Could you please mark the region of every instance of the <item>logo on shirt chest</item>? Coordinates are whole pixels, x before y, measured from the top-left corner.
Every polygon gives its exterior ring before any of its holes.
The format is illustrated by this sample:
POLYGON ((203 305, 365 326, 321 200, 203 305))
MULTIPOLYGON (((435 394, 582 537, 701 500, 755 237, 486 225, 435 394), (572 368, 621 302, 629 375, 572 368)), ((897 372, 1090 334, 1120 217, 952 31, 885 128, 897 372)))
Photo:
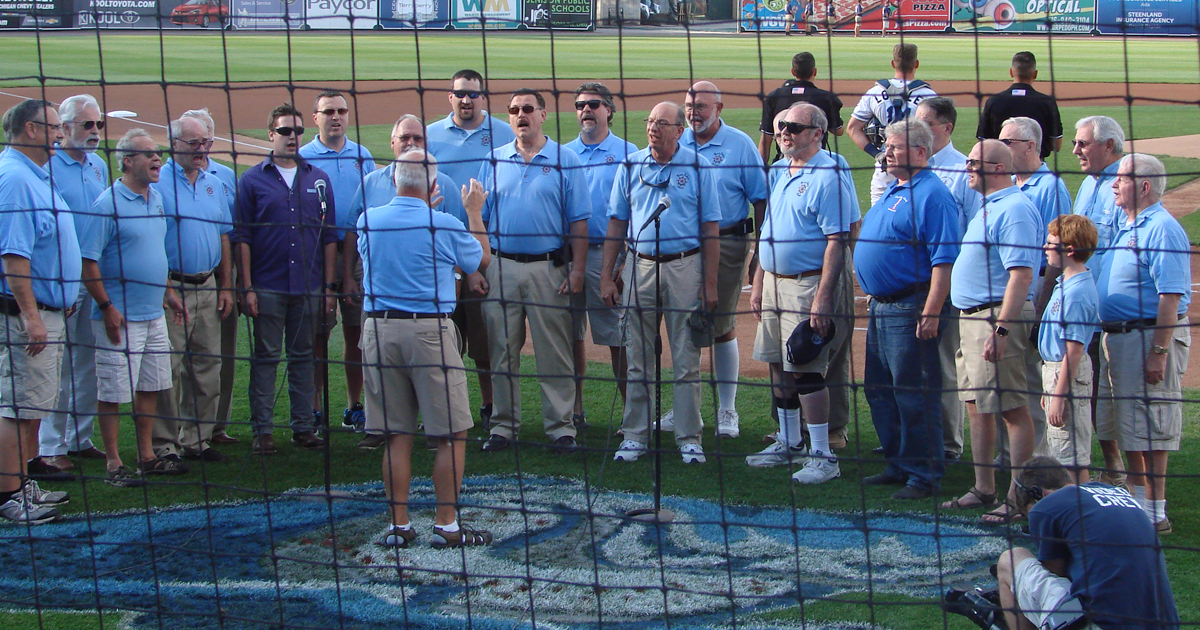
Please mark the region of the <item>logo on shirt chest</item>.
POLYGON ((907 203, 908 201, 906 197, 898 196, 896 200, 888 210, 893 213, 897 211, 898 207, 903 203, 907 203))
POLYGON ((206 192, 209 197, 214 196, 215 192, 212 186, 210 186, 212 185, 206 186, 206 192))
POLYGON ((607 164, 611 164, 615 162, 615 157, 611 155, 607 156, 606 155, 605 162, 607 164))
POLYGON ((490 135, 485 133, 481 137, 481 146, 491 146, 491 139, 490 135))
POLYGON ((95 178, 98 181, 103 181, 103 175, 101 171, 97 166, 93 165, 92 167, 94 172, 95 178))
POLYGON ((357 160, 352 161, 354 168, 361 173, 362 167, 361 161, 357 160))
POLYGON ((712 165, 718 165, 722 164, 724 160, 724 156, 725 156, 723 152, 719 152, 714 154, 711 159, 712 165))
POLYGON ((1050 311, 1052 315, 1056 315, 1060 313, 1061 309, 1061 300, 1057 300, 1050 306, 1050 311))
POLYGON ((1137 249, 1137 239, 1136 234, 1130 234, 1129 238, 1125 246, 1130 249, 1137 249))
POLYGON ((690 179, 687 174, 679 174, 676 178, 676 183, 679 188, 684 188, 689 183, 690 179))
POLYGON ((164 207, 160 204, 158 204, 155 208, 156 211, 159 216, 165 216, 165 211, 164 207))
POLYGON ((807 190, 809 186, 809 182, 800 182, 797 188, 797 196, 803 196, 807 190))
POLYGON ((552 170, 553 169, 549 166, 544 166, 540 169, 543 175, 547 175, 551 174, 552 170))

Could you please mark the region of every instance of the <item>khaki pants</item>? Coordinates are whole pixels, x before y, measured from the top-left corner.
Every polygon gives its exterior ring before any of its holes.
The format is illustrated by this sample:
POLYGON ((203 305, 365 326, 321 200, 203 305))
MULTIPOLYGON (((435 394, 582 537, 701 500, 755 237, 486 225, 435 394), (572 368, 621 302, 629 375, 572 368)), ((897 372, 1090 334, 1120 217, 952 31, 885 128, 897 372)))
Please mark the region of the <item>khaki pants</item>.
POLYGON ((214 275, 201 285, 173 282, 172 286, 182 299, 190 316, 189 323, 182 325, 175 324, 172 315, 167 313, 167 325, 172 347, 172 387, 159 393, 158 417, 151 438, 157 455, 185 450, 198 453, 207 447, 217 421, 219 401, 221 395, 222 323, 217 306, 217 287, 214 275))
POLYGON ((965 405, 958 397, 958 378, 955 358, 960 346, 959 323, 958 317, 961 312, 954 308, 954 316, 946 321, 943 332, 939 340, 939 361, 942 369, 941 394, 943 442, 944 450, 961 456, 964 448, 964 427, 965 405))
POLYGON ((702 422, 699 409, 701 389, 700 376, 700 350, 693 344, 688 320, 691 313, 698 307, 703 280, 701 270, 701 255, 697 254, 678 260, 661 263, 631 255, 624 269, 625 289, 623 318, 625 326, 628 368, 626 401, 622 429, 626 440, 648 443, 650 420, 655 412, 656 393, 655 354, 655 340, 660 327, 660 318, 665 321, 674 372, 674 432, 677 445, 701 442, 702 422), (659 272, 659 292, 655 294, 655 266, 659 272))
POLYGON ((559 295, 558 290, 567 277, 567 265, 556 267, 549 261, 522 263, 496 256, 485 273, 491 290, 482 307, 490 341, 494 411, 491 420, 491 433, 514 439, 519 433, 521 418, 519 379, 522 348, 526 339, 526 320, 532 335, 537 371, 541 378, 542 410, 544 430, 551 440, 576 434, 572 419, 576 389, 574 378, 573 329, 569 295, 559 295))

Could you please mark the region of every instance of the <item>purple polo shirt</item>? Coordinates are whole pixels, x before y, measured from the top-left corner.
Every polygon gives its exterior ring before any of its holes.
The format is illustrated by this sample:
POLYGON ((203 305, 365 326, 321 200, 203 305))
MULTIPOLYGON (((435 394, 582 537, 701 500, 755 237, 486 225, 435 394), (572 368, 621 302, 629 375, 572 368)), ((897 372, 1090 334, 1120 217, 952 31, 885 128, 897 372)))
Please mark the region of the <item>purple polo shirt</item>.
POLYGON ((251 249, 251 277, 254 288, 290 294, 317 294, 323 287, 324 244, 337 242, 334 201, 328 175, 301 158, 297 158, 298 169, 293 185, 290 189, 269 156, 264 161, 245 172, 238 182, 231 243, 247 243, 251 249), (326 189, 327 205, 323 221, 316 184, 322 180, 326 189))

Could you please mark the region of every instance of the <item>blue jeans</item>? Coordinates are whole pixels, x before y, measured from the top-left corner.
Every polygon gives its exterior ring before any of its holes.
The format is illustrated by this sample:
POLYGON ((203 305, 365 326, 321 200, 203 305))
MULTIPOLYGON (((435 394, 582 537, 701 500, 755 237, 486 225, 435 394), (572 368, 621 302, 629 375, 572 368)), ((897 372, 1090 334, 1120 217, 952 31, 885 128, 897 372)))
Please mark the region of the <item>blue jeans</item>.
POLYGON ((287 378, 290 403, 290 424, 294 433, 314 431, 313 399, 315 394, 314 365, 315 318, 320 316, 320 298, 315 296, 283 294, 256 288, 259 314, 254 321, 254 345, 250 363, 249 397, 252 429, 255 435, 271 434, 273 430, 278 365, 284 353, 287 357, 287 378))
MULTIPOLYGON (((938 339, 921 340, 916 337, 917 326, 927 295, 921 292, 888 305, 875 300, 870 303, 865 366, 865 392, 874 425, 888 463, 885 474, 907 481, 908 485, 936 490, 945 470, 943 450, 941 393, 942 379, 938 350, 938 339)), ((939 326, 939 337, 948 318, 954 314, 948 304, 942 308, 939 326)))

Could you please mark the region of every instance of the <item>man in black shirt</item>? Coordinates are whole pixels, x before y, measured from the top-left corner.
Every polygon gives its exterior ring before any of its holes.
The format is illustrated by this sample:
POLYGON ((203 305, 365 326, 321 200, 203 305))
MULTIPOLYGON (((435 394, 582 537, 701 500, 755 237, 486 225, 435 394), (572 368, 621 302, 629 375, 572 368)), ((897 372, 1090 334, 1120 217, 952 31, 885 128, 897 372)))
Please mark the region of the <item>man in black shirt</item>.
POLYGON ((1012 117, 1024 116, 1037 120, 1042 130, 1044 139, 1041 149, 1041 157, 1045 160, 1052 151, 1057 152, 1061 148, 1063 132, 1057 101, 1054 96, 1038 92, 1031 85, 1037 76, 1036 61, 1033 53, 1027 51, 1015 53, 1009 74, 1016 82, 1005 90, 989 98, 986 102, 979 120, 977 131, 977 139, 998 139, 1002 123, 1012 117))
MULTIPOLYGON (((842 102, 835 93, 819 88, 812 82, 817 70, 814 56, 808 52, 801 52, 794 56, 792 62, 792 73, 795 79, 786 81, 783 85, 766 96, 763 101, 763 113, 760 125, 761 136, 759 143, 759 149, 765 164, 770 165, 774 161, 770 159, 773 145, 774 123, 777 114, 791 107, 794 103, 802 101, 814 104, 824 112, 829 122, 829 132, 839 136, 844 134, 843 122, 840 116, 842 102)), ((823 147, 827 147, 828 134, 823 140, 823 147)))

